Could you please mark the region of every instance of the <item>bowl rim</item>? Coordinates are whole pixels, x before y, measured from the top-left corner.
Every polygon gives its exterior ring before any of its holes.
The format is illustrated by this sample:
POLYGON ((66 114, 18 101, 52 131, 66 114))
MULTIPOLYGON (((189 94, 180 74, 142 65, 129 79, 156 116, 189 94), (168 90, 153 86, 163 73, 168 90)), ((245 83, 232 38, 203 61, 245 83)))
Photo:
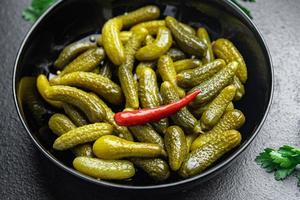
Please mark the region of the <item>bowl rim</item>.
POLYGON ((39 19, 35 22, 27 33, 22 42, 16 56, 14 65, 12 81, 13 87, 13 93, 14 103, 19 117, 25 130, 39 150, 58 167, 79 178, 94 184, 110 188, 130 190, 150 190, 157 189, 170 188, 182 185, 187 183, 191 183, 201 179, 205 180, 205 178, 215 175, 226 168, 241 154, 245 151, 252 142, 257 135, 261 129, 265 121, 270 110, 271 105, 273 100, 274 86, 274 71, 273 64, 270 52, 266 42, 262 35, 255 23, 251 20, 249 16, 244 13, 239 7, 232 2, 228 0, 220 1, 219 3, 228 7, 232 9, 246 21, 249 26, 250 30, 254 33, 256 37, 259 41, 263 50, 266 54, 267 61, 270 67, 271 88, 270 92, 269 101, 263 117, 261 121, 254 131, 253 135, 237 150, 230 155, 227 159, 221 162, 215 166, 209 169, 198 175, 171 183, 166 183, 154 185, 138 186, 115 183, 103 180, 99 180, 88 176, 81 173, 67 166, 61 162, 48 152, 39 142, 33 135, 27 126, 26 122, 21 113, 18 103, 16 92, 16 74, 20 57, 26 44, 28 39, 32 33, 39 25, 45 18, 50 13, 62 3, 63 3, 63 0, 58 0, 43 13, 39 19))

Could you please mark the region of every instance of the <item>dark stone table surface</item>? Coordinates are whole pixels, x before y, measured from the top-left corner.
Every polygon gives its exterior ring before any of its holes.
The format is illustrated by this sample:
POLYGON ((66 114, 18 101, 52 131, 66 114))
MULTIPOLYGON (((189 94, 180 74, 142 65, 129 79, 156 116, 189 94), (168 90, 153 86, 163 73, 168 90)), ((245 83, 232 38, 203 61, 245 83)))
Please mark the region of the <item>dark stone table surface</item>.
MULTIPOLYGON (((198 199, 205 200, 214 199, 219 200, 300 200, 300 190, 296 185, 296 177, 290 177, 282 183, 274 180, 273 174, 266 173, 254 163, 255 156, 265 147, 278 147, 284 144, 288 144, 300 146, 300 86, 300 0, 259 0, 254 4, 246 4, 252 10, 255 22, 263 34, 270 49, 274 64, 275 72, 275 90, 273 103, 270 112, 262 129, 255 140, 244 154, 230 167, 219 175, 207 182, 189 191, 176 193, 163 198, 194 200, 198 199)), ((12 75, 14 59, 21 42, 31 25, 21 18, 21 11, 31 2, 28 0, 0 0, 0 199, 28 199, 32 200, 69 199, 122 199, 128 196, 116 192, 110 192, 104 191, 100 188, 82 181, 66 173, 54 165, 39 152, 25 131, 17 115, 12 96, 12 75)), ((154 199, 150 196, 143 199, 154 199)), ((130 197, 134 199, 138 197, 130 197)))

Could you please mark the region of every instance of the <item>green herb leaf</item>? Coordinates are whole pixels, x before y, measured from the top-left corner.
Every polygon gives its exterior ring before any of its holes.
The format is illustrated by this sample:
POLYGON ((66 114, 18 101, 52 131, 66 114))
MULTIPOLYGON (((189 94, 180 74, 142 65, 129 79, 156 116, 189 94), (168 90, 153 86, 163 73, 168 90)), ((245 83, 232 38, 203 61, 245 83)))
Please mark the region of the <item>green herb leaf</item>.
POLYGON ((45 10, 51 6, 56 0, 32 0, 31 6, 30 6, 23 11, 22 15, 25 20, 29 21, 34 22, 43 14, 45 10))
MULTIPOLYGON (((252 19, 253 19, 253 17, 251 13, 248 9, 238 2, 238 0, 230 0, 234 3, 244 12, 252 19)), ((249 2, 256 2, 256 0, 244 0, 242 1, 249 2)))
POLYGON ((268 148, 263 151, 265 152, 261 152, 256 158, 255 161, 264 168, 265 168, 268 173, 272 172, 276 169, 276 165, 273 161, 270 155, 270 151, 271 152, 275 150, 268 148))
MULTIPOLYGON (((290 175, 295 171, 297 165, 300 164, 300 149, 295 147, 285 145, 276 150, 269 148, 266 149, 262 152, 256 157, 255 161, 264 168, 265 168, 267 172, 275 172, 274 174, 276 181, 283 180, 290 175)), ((298 179, 298 185, 300 188, 300 172, 297 177, 298 179)))
POLYGON ((293 167, 289 169, 283 169, 285 168, 279 169, 277 170, 274 175, 275 175, 275 179, 278 180, 276 181, 283 180, 290 175, 291 175, 291 174, 295 169, 295 167, 293 167))

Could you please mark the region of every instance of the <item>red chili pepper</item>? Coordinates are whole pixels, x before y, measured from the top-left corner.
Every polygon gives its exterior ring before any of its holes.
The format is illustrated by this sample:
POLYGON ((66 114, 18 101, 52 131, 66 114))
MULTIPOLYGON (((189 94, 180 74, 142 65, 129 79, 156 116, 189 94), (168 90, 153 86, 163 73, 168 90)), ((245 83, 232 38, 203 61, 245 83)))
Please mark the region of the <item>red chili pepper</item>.
POLYGON ((192 93, 188 95, 176 102, 154 108, 149 108, 130 111, 119 112, 114 115, 114 118, 117 124, 123 126, 131 126, 143 124, 154 121, 157 121, 163 118, 165 118, 175 113, 181 109, 182 108, 186 106, 192 101, 194 100, 197 95, 202 91, 198 90, 197 90, 192 93))

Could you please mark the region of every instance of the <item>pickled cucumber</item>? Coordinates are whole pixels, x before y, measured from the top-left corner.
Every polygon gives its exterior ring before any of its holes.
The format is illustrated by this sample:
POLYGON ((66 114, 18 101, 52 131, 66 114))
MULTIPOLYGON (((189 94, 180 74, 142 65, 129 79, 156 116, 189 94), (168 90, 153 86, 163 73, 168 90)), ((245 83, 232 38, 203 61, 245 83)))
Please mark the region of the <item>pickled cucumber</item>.
POLYGON ((164 138, 166 149, 168 155, 170 168, 174 171, 177 171, 180 167, 187 154, 187 144, 184 132, 183 131, 179 126, 169 126, 165 134, 164 138))
POLYGON ((234 61, 235 62, 230 62, 227 66, 222 69, 217 73, 214 76, 191 89, 188 93, 190 93, 196 90, 201 90, 201 92, 196 98, 190 105, 193 107, 199 107, 200 105, 209 101, 217 95, 221 90, 232 82, 233 78, 234 75, 238 67, 238 63, 234 61))
POLYGON ((110 135, 100 137, 94 144, 93 147, 93 151, 95 155, 99 158, 108 159, 119 159, 127 157, 148 157, 152 158, 166 155, 166 153, 159 144, 146 143, 134 142, 125 140, 116 136, 110 135))
POLYGON ((168 51, 172 44, 172 37, 171 33, 168 28, 164 27, 160 27, 158 31, 157 36, 154 42, 141 48, 137 51, 135 56, 138 60, 143 61, 149 61, 157 59, 168 51))
POLYGON ((207 144, 211 140, 218 138, 220 134, 227 130, 236 129, 240 128, 245 122, 245 118, 244 114, 240 111, 236 109, 233 110, 226 113, 225 113, 218 123, 209 131, 203 134, 199 135, 199 136, 192 144, 191 149, 194 150, 203 146, 207 144))
POLYGON ((236 91, 236 87, 232 85, 228 85, 230 86, 225 87, 220 93, 209 105, 206 111, 203 112, 200 122, 201 120, 201 127, 207 129, 209 129, 215 125, 219 121, 229 104, 233 99, 235 97, 236 91))
POLYGON ((80 127, 73 129, 62 135, 56 139, 53 145, 53 148, 57 150, 64 150, 69 149, 78 145, 90 142, 92 142, 104 135, 112 134, 113 128, 110 124, 106 123, 94 123, 96 124, 91 124, 80 127))
POLYGON ((78 157, 74 159, 73 164, 74 168, 80 172, 89 176, 100 179, 109 180, 119 180, 131 178, 135 173, 135 169, 132 163, 126 160, 104 160, 96 158, 80 157, 78 157))
MULTIPOLYGON (((174 123, 183 128, 189 131, 191 131, 195 133, 199 133, 202 132, 201 129, 200 124, 194 116, 188 111, 186 107, 183 108, 173 115, 171 117, 174 123)), ((164 104, 167 104, 175 102, 179 100, 180 99, 174 88, 171 83, 170 83, 166 81, 161 84, 161 86, 160 91, 163 98, 164 104)))
POLYGON ((248 76, 247 69, 244 59, 238 50, 231 41, 230 41, 226 39, 223 38, 216 40, 213 45, 213 51, 217 57, 218 57, 225 60, 228 63, 234 61, 238 62, 238 68, 236 74, 242 83, 245 83, 247 79, 248 76))
POLYGON ((96 66, 100 64, 101 61, 105 58, 105 54, 103 48, 95 48, 88 50, 76 58, 64 68, 59 75, 60 76, 64 75, 71 72, 82 71, 92 71, 96 66))
POLYGON ((68 86, 52 86, 45 91, 45 96, 51 100, 56 100, 65 102, 77 107, 78 108, 87 116, 90 122, 99 122, 103 120, 106 116, 106 113, 104 108, 92 99, 90 98, 88 93, 76 88, 68 86))
POLYGON ((115 83, 108 78, 105 77, 91 72, 73 72, 63 76, 59 76, 50 80, 51 85, 62 85, 73 86, 91 90, 99 95, 109 102, 115 105, 120 105, 124 99, 122 91, 120 86, 115 83))
POLYGON ((176 78, 179 86, 187 88, 196 86, 213 76, 213 75, 219 71, 226 65, 224 61, 225 60, 219 59, 216 60, 210 63, 205 64, 205 65, 197 67, 193 69, 191 69, 185 70, 177 74, 176 78))
POLYGON ((190 153, 183 163, 179 171, 180 175, 185 178, 193 176, 198 174, 202 172, 212 164, 223 155, 231 150, 240 144, 241 140, 241 135, 238 131, 234 130, 230 130, 221 133, 220 137, 209 140, 211 141, 205 145, 194 150, 190 153))

